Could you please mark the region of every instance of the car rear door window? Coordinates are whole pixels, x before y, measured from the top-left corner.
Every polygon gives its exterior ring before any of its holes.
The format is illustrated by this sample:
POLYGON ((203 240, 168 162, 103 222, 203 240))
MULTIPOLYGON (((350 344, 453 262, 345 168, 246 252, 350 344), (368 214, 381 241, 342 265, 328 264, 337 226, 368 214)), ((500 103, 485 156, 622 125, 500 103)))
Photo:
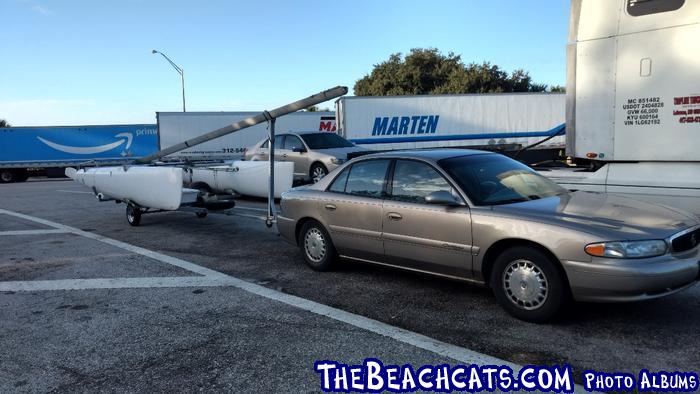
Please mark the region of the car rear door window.
POLYGON ((428 164, 416 161, 408 160, 398 160, 396 163, 392 182, 391 195, 391 200, 414 203, 425 203, 425 197, 433 192, 442 190, 443 191, 453 192, 451 185, 445 179, 441 174, 428 164))
POLYGON ((387 169, 389 164, 389 160, 367 160, 353 164, 349 172, 345 188, 345 193, 360 196, 379 198, 383 196, 384 185, 387 169))
POLYGON ((276 150, 277 149, 284 149, 285 135, 276 135, 275 138, 274 142, 276 150))
POLYGON ((338 175, 331 185, 328 190, 332 192, 340 193, 344 193, 350 168, 351 167, 347 167, 338 175))
MULTIPOLYGON (((285 135, 279 135, 275 136, 275 149, 283 149, 284 147, 283 148, 284 139, 285 135)), ((268 138, 261 146, 261 148, 265 149, 269 149, 269 140, 268 138)))
POLYGON ((291 150, 292 150, 304 147, 301 141, 298 136, 292 135, 287 135, 284 144, 284 149, 291 150))

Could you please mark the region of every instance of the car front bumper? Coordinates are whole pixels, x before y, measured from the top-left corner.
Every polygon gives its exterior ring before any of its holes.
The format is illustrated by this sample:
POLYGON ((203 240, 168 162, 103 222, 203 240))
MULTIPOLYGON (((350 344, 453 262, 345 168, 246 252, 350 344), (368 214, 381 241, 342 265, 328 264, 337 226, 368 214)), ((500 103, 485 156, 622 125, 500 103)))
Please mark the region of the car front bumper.
POLYGON ((681 257, 667 255, 648 259, 627 260, 617 259, 603 259, 595 258, 590 262, 562 261, 563 265, 566 272, 574 299, 578 301, 613 302, 638 301, 662 297, 684 289, 694 284, 700 280, 700 252, 696 250, 681 257))

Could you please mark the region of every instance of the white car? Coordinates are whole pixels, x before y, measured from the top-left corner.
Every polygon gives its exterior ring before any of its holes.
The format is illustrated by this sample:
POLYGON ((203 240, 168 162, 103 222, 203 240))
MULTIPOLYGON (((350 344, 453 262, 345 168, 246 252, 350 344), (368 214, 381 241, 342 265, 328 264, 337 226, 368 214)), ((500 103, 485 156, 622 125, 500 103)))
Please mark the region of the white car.
MULTIPOLYGON (((368 152, 365 148, 359 147, 335 133, 327 132, 311 132, 307 133, 283 133, 275 135, 275 161, 294 161, 294 180, 310 181, 316 183, 331 171, 349 159, 348 154, 368 152)), ((248 149, 244 155, 244 160, 269 160, 269 140, 265 138, 252 147, 248 149)))

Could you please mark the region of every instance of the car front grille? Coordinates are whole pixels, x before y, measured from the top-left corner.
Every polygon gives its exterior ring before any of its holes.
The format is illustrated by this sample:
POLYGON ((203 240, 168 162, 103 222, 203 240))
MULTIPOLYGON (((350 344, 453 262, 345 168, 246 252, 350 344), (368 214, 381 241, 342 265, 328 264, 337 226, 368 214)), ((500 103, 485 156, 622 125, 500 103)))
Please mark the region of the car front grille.
POLYGON ((672 239, 671 244, 673 252, 682 252, 690 250, 696 247, 700 244, 700 227, 690 232, 683 234, 672 239))

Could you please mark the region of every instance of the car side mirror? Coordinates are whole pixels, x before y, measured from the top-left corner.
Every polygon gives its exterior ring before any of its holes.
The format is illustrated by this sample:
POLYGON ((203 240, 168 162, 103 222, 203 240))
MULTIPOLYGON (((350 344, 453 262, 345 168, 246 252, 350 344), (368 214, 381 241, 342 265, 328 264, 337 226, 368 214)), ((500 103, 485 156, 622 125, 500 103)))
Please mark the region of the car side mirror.
POLYGON ((435 205, 458 206, 463 205, 453 194, 447 191, 443 190, 439 190, 429 194, 425 198, 426 203, 435 205))
POLYGON ((304 147, 296 147, 291 150, 294 152, 299 153, 303 153, 307 152, 307 149, 304 147))

